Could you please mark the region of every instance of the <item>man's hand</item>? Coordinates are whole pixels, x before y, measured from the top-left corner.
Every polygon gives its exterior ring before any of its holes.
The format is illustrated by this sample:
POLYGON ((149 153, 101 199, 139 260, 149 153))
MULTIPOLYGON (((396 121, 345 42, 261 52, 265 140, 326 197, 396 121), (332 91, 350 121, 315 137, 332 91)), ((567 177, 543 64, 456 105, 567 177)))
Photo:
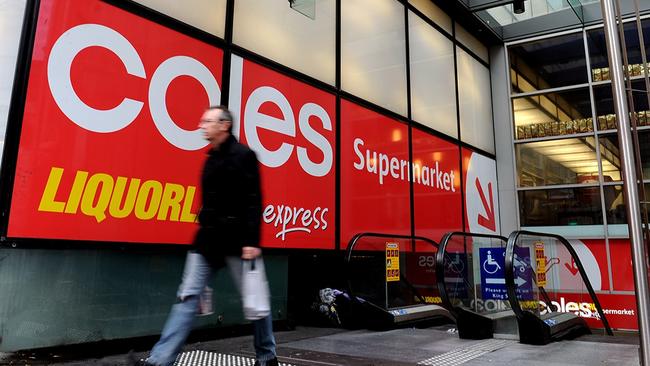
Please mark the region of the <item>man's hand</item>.
POLYGON ((242 247, 242 254, 241 258, 247 260, 253 259, 258 257, 260 256, 262 252, 260 248, 256 247, 255 247, 245 246, 247 247, 242 247))

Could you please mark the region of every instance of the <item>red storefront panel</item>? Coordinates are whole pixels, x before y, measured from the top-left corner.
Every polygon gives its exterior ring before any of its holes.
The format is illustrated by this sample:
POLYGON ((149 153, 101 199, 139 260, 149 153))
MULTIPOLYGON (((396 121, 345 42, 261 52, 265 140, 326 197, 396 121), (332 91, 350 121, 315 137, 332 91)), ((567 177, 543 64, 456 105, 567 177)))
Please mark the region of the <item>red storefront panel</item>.
POLYGON ((263 197, 262 240, 265 246, 283 248, 312 248, 333 249, 335 233, 335 183, 336 175, 334 166, 336 99, 333 95, 312 87, 237 56, 233 56, 231 72, 229 104, 235 115, 236 123, 232 131, 256 152, 260 161, 263 197))
POLYGON ((341 106, 341 248, 346 248, 349 241, 357 232, 376 232, 403 235, 410 235, 409 163, 408 148, 408 126, 396 120, 343 100, 341 106))
POLYGON ((632 258, 630 242, 628 239, 610 239, 609 244, 612 266, 613 286, 613 290, 620 291, 635 291, 634 279, 634 275, 632 263, 632 258))
POLYGON ((18 156, 8 231, 10 237, 20 237, 159 243, 189 243, 196 228, 194 222, 199 203, 198 181, 207 143, 196 126, 205 105, 220 103, 222 51, 216 48, 102 2, 93 0, 62 1, 42 0, 40 7, 18 156))
POLYGON ((458 146, 414 128, 412 132, 412 136, 414 171, 414 209, 415 231, 416 235, 425 237, 438 242, 445 233, 452 231, 462 231, 462 204, 460 184, 460 163, 458 146))

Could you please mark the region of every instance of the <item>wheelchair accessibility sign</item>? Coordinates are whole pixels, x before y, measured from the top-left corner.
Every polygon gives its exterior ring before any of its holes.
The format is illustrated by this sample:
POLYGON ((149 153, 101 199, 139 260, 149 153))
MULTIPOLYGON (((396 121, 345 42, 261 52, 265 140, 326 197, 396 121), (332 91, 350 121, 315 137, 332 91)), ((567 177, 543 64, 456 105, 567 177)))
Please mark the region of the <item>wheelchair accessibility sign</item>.
MULTIPOLYGON (((479 248, 480 267, 482 295, 483 300, 492 299, 507 300, 507 291, 505 283, 505 248, 497 248, 479 248)), ((532 300, 532 285, 534 272, 531 266, 530 251, 528 247, 517 247, 515 251, 514 268, 515 281, 517 294, 520 300, 532 300)))

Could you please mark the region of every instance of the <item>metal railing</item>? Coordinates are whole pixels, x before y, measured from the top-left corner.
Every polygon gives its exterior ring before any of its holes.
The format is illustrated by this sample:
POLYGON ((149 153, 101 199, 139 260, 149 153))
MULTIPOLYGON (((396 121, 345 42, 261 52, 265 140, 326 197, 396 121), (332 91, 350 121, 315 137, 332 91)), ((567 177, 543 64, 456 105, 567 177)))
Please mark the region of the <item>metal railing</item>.
MULTIPOLYGON (((505 276, 506 286, 511 307, 516 317, 521 320, 524 312, 521 307, 517 296, 514 271, 515 253, 518 238, 523 235, 552 238, 562 243, 573 259, 596 309, 608 335, 613 335, 613 334, 600 303, 585 271, 582 263, 574 248, 565 238, 559 235, 521 230, 510 234, 506 248, 505 267, 505 276)), ((539 285, 539 291, 547 297, 545 289, 539 285)))
MULTIPOLYGON (((445 234, 441 240, 440 246, 438 250, 436 261, 436 275, 438 279, 438 287, 443 304, 444 307, 453 312, 454 307, 449 297, 445 283, 445 256, 446 258, 448 244, 452 237, 475 238, 480 238, 501 240, 505 245, 507 242, 507 238, 497 235, 496 235, 462 232, 450 232, 445 234)), ((467 253, 467 249, 465 246, 465 253, 467 253)))
MULTIPOLYGON (((363 232, 355 235, 349 242, 346 251, 345 259, 348 288, 349 293, 353 299, 356 298, 354 287, 352 284, 351 273, 352 272, 350 267, 353 253, 357 245, 361 239, 370 237, 375 238, 398 239, 403 240, 407 240, 411 242, 411 249, 407 252, 414 252, 415 242, 420 241, 430 244, 436 251, 436 256, 439 247, 438 243, 428 238, 418 236, 402 235, 397 235, 381 233, 363 232)), ((413 285, 411 284, 403 273, 400 274, 400 281, 402 282, 412 290, 414 294, 423 304, 426 303, 425 299, 413 285)), ((387 302, 383 305, 388 308, 388 304, 387 302)), ((399 271, 403 271, 401 267, 399 271)))

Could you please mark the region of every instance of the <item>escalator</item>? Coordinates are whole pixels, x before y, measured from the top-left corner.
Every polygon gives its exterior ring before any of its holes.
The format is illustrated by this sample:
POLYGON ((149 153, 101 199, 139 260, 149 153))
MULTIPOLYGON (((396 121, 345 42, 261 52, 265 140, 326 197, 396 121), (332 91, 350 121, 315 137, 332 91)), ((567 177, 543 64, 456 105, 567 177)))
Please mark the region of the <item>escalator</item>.
POLYGON ((517 326, 515 315, 510 307, 504 276, 507 238, 501 236, 460 232, 450 232, 445 235, 441 241, 436 264, 439 289, 444 306, 456 316, 459 339, 482 339, 491 338, 497 333, 502 338, 516 338, 517 326))
POLYGON ((387 329, 406 325, 444 323, 453 322, 454 318, 448 310, 442 307, 435 274, 435 260, 439 245, 428 238, 372 233, 361 233, 354 236, 348 245, 346 256, 346 268, 348 280, 348 290, 355 304, 357 320, 368 328, 387 329))
POLYGON ((566 239, 558 235, 515 230, 508 238, 505 261, 505 279, 511 308, 517 319, 520 343, 540 345, 563 339, 571 338, 590 333, 592 328, 602 328, 609 336, 613 334, 591 283, 596 281, 600 290, 600 273, 597 265, 585 268, 582 259, 592 259, 590 252, 582 242, 571 243, 566 239), (524 286, 524 282, 532 285, 524 286))

